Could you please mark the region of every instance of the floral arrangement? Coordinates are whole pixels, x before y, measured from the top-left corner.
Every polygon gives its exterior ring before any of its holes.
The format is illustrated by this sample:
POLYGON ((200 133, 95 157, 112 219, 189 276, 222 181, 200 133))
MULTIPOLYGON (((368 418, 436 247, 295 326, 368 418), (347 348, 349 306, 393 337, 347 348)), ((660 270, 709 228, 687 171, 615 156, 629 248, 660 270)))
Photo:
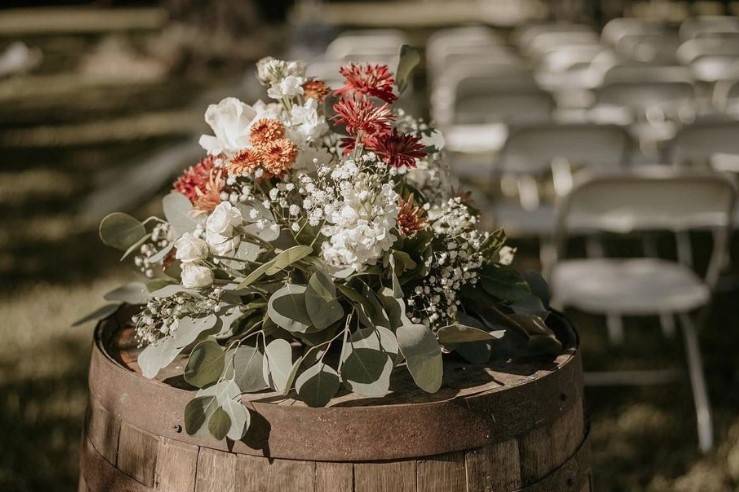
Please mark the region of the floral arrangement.
POLYGON ((142 222, 121 212, 108 215, 99 225, 103 243, 124 250, 148 280, 126 285, 105 295, 108 300, 137 306, 131 321, 142 350, 138 362, 145 377, 153 378, 181 354, 188 356, 183 379, 198 390, 184 413, 187 433, 208 432, 217 439, 240 440, 250 425, 250 412, 239 400, 243 394, 272 390, 320 407, 342 390, 377 398, 390 393, 391 374, 402 366, 421 389, 433 393, 442 386, 444 357, 461 357, 472 363, 486 363, 500 338, 512 331, 526 339, 526 354, 557 353, 562 347, 544 322, 548 312, 537 293, 540 280, 522 277, 510 265, 515 251, 506 245, 503 231, 480 231, 477 214, 465 194, 455 193, 443 163, 443 139, 438 131, 394 107, 419 56, 405 46, 396 75, 385 66, 351 64, 340 69, 346 84, 333 91, 321 80, 307 78, 303 63, 266 58, 257 63, 258 77, 271 101, 249 105, 230 97, 208 107, 204 119, 213 131, 199 140, 207 155, 179 177, 162 203, 166 221, 154 216, 142 222))

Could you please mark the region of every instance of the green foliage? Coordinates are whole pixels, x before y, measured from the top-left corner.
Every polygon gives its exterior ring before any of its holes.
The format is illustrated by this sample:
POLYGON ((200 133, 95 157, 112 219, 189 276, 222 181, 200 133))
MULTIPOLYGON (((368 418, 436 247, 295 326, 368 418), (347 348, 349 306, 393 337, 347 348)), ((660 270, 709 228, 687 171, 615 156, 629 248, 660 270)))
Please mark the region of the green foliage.
POLYGON ((299 245, 287 249, 276 255, 274 259, 270 261, 271 265, 265 272, 268 275, 274 275, 304 258, 308 256, 313 252, 311 246, 299 245))
POLYGON ((301 400, 305 402, 310 406, 317 407, 323 406, 331 400, 338 390, 340 385, 340 381, 338 373, 330 366, 322 361, 320 361, 309 367, 296 377, 295 384, 296 390, 301 400))
POLYGON ((305 304, 307 313, 312 324, 317 330, 323 330, 342 319, 345 315, 343 307, 336 297, 336 288, 331 278, 325 273, 321 271, 316 271, 310 277, 305 294, 305 304))
POLYGON ((405 324, 397 328, 396 335, 400 350, 406 361, 408 369, 416 384, 425 391, 432 393, 438 391, 442 383, 443 371, 441 348, 436 338, 429 328, 420 324, 405 324))
POLYGON ((149 292, 145 284, 140 282, 132 282, 119 287, 113 290, 108 292, 103 296, 105 300, 122 302, 130 304, 144 304, 149 300, 150 296, 149 292))
POLYGON ((489 265, 483 268, 479 281, 485 291, 489 294, 502 301, 513 301, 520 300, 531 294, 530 288, 526 282, 515 269, 509 266, 499 265, 489 265))
POLYGON ((91 321, 95 321, 109 317, 113 314, 120 308, 120 304, 116 303, 104 305, 98 308, 72 323, 72 326, 78 326, 87 322, 91 321))
POLYGON ((138 220, 127 214, 118 212, 114 212, 103 218, 99 227, 99 234, 102 242, 108 246, 118 249, 122 251, 126 251, 146 236, 146 230, 144 225, 138 220))
POLYGON ((190 384, 196 387, 201 388, 208 386, 216 382, 224 371, 225 363, 225 352, 221 346, 214 340, 205 340, 194 347, 191 353, 184 371, 184 379, 190 384))
POLYGON ((292 349, 289 342, 283 339, 275 339, 265 346, 265 357, 263 366, 264 376, 265 380, 269 381, 272 387, 276 390, 285 393, 289 391, 294 365, 292 357, 292 349))
POLYGON ((235 349, 230 350, 226 355, 227 367, 225 374, 232 374, 235 381, 241 391, 246 393, 255 392, 268 388, 269 386, 265 380, 263 367, 264 365, 264 354, 256 347, 248 345, 241 345, 235 349))
POLYGON ((291 284, 287 284, 272 295, 269 300, 267 309, 267 313, 270 319, 276 324, 287 331, 292 332, 305 333, 309 331, 312 326, 312 322, 307 311, 305 298, 306 286, 291 284))
POLYGON ((162 205, 164 214, 168 222, 178 237, 188 232, 192 232, 195 228, 198 221, 194 218, 192 213, 193 207, 188 198, 179 192, 172 191, 162 199, 162 205))

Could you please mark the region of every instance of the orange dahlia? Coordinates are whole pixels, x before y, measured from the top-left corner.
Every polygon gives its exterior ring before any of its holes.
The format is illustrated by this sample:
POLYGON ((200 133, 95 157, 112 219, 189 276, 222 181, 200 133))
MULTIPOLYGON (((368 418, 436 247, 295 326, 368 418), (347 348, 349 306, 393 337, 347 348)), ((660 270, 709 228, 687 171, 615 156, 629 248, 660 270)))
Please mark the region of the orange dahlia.
POLYGON ((229 164, 228 169, 229 174, 235 176, 250 174, 260 165, 260 158, 254 147, 243 150, 232 158, 229 164))
POLYGON ((264 143, 278 139, 284 138, 285 134, 285 127, 281 122, 275 119, 263 118, 258 120, 251 126, 250 133, 250 137, 252 144, 259 144, 264 143))
POLYGON ((297 156, 298 150, 297 146, 287 138, 281 138, 256 146, 255 150, 260 159, 262 167, 272 175, 279 176, 291 169, 297 156))
POLYGON ((307 99, 315 99, 319 102, 323 102, 326 97, 331 91, 328 85, 323 80, 315 79, 311 79, 304 83, 302 87, 304 96, 307 99))

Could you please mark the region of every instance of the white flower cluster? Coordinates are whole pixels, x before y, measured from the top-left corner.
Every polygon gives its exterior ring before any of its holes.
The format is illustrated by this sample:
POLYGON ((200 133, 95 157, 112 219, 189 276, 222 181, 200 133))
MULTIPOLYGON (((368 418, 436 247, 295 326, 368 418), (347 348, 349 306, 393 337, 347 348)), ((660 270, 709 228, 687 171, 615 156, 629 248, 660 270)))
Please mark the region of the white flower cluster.
POLYGON ((161 264, 161 260, 157 261, 151 261, 160 255, 160 252, 169 246, 171 242, 171 229, 169 224, 165 223, 158 223, 153 227, 150 239, 142 244, 139 248, 139 254, 134 257, 134 265, 148 278, 153 278, 155 274, 155 269, 161 264))
POLYGON ((395 191, 391 183, 385 182, 376 174, 362 172, 361 167, 374 158, 370 155, 360 167, 354 160, 347 160, 335 167, 319 166, 317 181, 307 175, 302 175, 300 192, 304 195, 303 208, 306 212, 309 224, 315 227, 322 223, 321 232, 326 238, 321 247, 321 253, 324 260, 338 272, 362 271, 366 266, 375 264, 391 247, 397 238, 393 233, 397 220, 399 195, 395 191))
POLYGON ((460 197, 450 199, 442 206, 432 208, 429 213, 429 220, 440 244, 427 259, 425 265, 428 269, 428 274, 416 288, 408 302, 414 322, 421 323, 437 328, 447 325, 455 320, 459 305, 458 292, 465 285, 475 285, 479 277, 479 270, 484 261, 484 256, 481 252, 481 247, 490 234, 479 230, 475 227, 477 219, 462 202, 460 197))
POLYGON ((287 61, 276 59, 271 57, 267 57, 260 60, 257 64, 257 76, 260 82, 268 87, 268 96, 278 100, 285 97, 290 98, 303 94, 303 90, 302 85, 306 82, 305 73, 306 68, 304 63, 296 61, 287 61))
POLYGON ((132 317, 139 346, 150 344, 164 337, 172 334, 176 331, 179 319, 185 316, 208 314, 217 310, 222 292, 217 288, 210 291, 206 297, 196 296, 186 292, 180 292, 172 296, 151 299, 141 311, 132 317))

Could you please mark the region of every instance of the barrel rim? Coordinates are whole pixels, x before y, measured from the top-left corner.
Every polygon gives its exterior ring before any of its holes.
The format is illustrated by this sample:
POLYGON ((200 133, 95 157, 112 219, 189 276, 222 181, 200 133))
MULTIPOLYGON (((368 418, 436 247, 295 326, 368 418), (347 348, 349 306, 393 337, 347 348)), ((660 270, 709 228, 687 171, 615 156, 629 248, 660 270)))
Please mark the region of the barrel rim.
MULTIPOLYGON (((149 433, 204 447, 266 457, 318 461, 375 461, 422 457, 481 447, 509 439, 551 422, 565 413, 575 403, 582 404, 582 380, 581 357, 576 338, 569 353, 560 355, 557 368, 536 378, 524 380, 521 384, 497 387, 483 392, 431 402, 379 404, 314 408, 253 401, 243 402, 252 412, 252 424, 244 439, 238 442, 216 441, 209 436, 189 435, 184 432, 184 408, 194 392, 173 387, 160 381, 146 379, 117 362, 105 347, 105 333, 118 328, 108 319, 97 324, 93 346, 89 379, 91 399, 119 419, 149 433), (533 397, 538 405, 530 405, 533 397)), ((574 333, 571 324, 562 316, 555 313, 556 318, 574 333)))

